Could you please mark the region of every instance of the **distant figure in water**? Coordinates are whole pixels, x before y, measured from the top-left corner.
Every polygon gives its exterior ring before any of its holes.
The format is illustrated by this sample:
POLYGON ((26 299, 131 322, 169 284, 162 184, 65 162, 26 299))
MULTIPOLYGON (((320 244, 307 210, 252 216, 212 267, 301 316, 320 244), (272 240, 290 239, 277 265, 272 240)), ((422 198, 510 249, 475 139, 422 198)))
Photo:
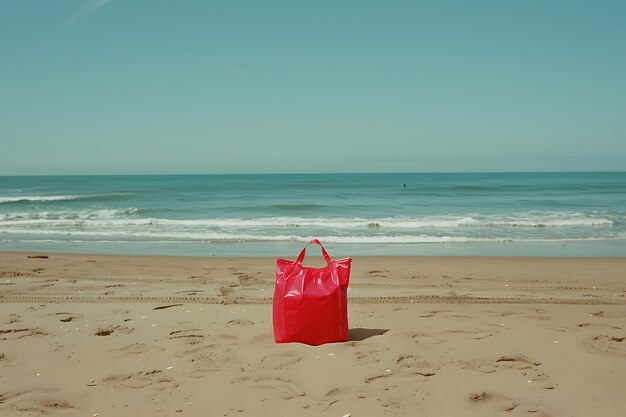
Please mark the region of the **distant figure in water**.
POLYGON ((406 188, 406 184, 402 185, 406 188))

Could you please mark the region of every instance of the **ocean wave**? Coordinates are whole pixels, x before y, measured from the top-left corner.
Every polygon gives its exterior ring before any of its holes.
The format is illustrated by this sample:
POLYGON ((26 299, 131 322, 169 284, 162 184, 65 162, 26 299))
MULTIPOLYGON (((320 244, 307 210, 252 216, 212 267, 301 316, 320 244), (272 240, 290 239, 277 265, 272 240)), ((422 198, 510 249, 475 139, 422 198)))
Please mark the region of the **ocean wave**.
POLYGON ((609 226, 616 222, 608 216, 592 216, 581 213, 563 213, 531 214, 521 213, 509 215, 479 215, 475 214, 409 217, 404 216, 394 217, 370 218, 359 217, 351 218, 335 218, 273 217, 249 219, 231 218, 181 220, 159 219, 151 219, 151 224, 173 225, 207 227, 239 227, 243 228, 264 227, 293 228, 367 229, 416 230, 431 228, 496 227, 524 227, 531 228, 554 227, 576 227, 609 226))
POLYGON ((64 222, 68 225, 81 221, 89 219, 98 219, 95 221, 120 219, 125 217, 142 213, 143 209, 134 208, 107 209, 66 210, 62 210, 35 212, 12 212, 0 214, 0 225, 17 224, 54 224, 60 222, 64 222))
POLYGON ((344 230, 350 229, 407 230, 473 228, 584 228, 615 225, 618 220, 626 217, 623 213, 619 215, 610 215, 575 213, 546 213, 542 214, 532 213, 481 215, 473 214, 412 217, 350 218, 263 217, 250 219, 236 218, 192 219, 176 219, 139 217, 146 212, 137 208, 125 208, 123 209, 109 209, 29 213, 7 213, 0 215, 0 225, 35 225, 95 227, 138 227, 147 226, 175 228, 180 227, 193 228, 232 229, 255 229, 259 228, 286 229, 302 228, 344 230))
POLYGON ((0 197, 0 203, 30 202, 38 202, 61 201, 76 200, 80 196, 72 195, 57 195, 53 196, 8 196, 0 197))
POLYGON ((293 242, 307 242, 314 238, 319 239, 325 243, 346 244, 463 244, 467 243, 548 242, 597 241, 607 241, 626 240, 626 234, 603 237, 598 236, 590 237, 535 237, 494 236, 488 237, 456 236, 407 235, 347 236, 328 235, 320 236, 274 235, 239 233, 189 232, 176 232, 172 231, 162 232, 143 231, 139 232, 121 231, 78 231, 38 230, 0 229, 0 233, 12 233, 15 237, 3 237, 2 241, 31 241, 31 239, 25 239, 18 237, 27 235, 48 236, 47 242, 62 242, 77 241, 76 237, 82 237, 81 241, 90 242, 98 241, 107 242, 197 242, 215 243, 293 242), (58 236, 58 239, 52 239, 53 236, 58 236))
MULTIPOLYGON (((419 236, 405 235, 399 236, 327 236, 319 238, 322 241, 327 243, 348 244, 403 244, 458 243, 496 243, 519 242, 531 243, 534 242, 559 242, 582 241, 619 240, 626 240, 626 235, 609 237, 582 237, 560 238, 533 238, 509 237, 505 236, 499 237, 481 237, 459 236, 433 236, 425 235, 419 236)), ((310 238, 305 238, 297 241, 308 242, 310 238)))
POLYGON ((84 200, 105 201, 123 199, 127 198, 133 194, 131 193, 112 193, 110 194, 100 194, 78 195, 53 195, 41 196, 37 195, 33 196, 0 196, 0 204, 7 203, 40 202, 52 202, 63 201, 84 200))

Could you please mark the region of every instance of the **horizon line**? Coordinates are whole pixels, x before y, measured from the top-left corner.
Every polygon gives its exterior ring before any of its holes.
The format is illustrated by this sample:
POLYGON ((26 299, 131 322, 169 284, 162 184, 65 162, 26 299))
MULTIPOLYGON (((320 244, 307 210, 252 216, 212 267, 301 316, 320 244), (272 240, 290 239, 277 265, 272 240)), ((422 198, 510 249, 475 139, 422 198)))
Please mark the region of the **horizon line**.
POLYGON ((235 176, 258 175, 269 175, 273 176, 286 175, 365 175, 378 174, 382 175, 413 174, 519 174, 563 174, 586 173, 590 174, 609 173, 626 173, 626 170, 590 170, 576 171, 572 170, 556 171, 545 171, 542 170, 538 171, 396 171, 384 171, 366 172, 362 171, 350 172, 250 172, 210 173, 122 173, 108 174, 104 173, 98 174, 0 174, 0 178, 17 177, 103 177, 126 176, 235 176))

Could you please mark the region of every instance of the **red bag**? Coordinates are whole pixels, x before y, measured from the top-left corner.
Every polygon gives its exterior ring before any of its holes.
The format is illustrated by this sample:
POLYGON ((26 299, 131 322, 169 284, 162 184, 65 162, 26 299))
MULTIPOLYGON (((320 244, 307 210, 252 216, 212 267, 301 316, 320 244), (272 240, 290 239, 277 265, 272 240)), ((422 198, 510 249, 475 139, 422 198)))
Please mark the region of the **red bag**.
POLYGON ((351 264, 351 258, 331 261, 330 257, 319 241, 315 238, 302 250, 295 262, 283 259, 277 259, 275 291, 273 301, 273 321, 275 343, 300 342, 312 345, 319 345, 324 343, 348 341, 347 298, 347 293, 351 264), (311 244, 319 244, 327 266, 322 268, 303 267, 302 263, 305 256, 306 248, 311 244))

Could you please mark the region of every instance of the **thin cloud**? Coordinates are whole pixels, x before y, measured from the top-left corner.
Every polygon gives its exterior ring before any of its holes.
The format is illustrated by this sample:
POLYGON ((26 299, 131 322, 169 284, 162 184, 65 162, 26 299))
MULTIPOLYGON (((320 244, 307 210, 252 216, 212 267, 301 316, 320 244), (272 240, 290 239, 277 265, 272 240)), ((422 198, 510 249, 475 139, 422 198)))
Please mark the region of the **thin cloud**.
POLYGON ((90 0, 86 6, 85 7, 85 13, 88 14, 88 13, 92 13, 103 7, 108 3, 111 1, 109 0, 90 0))
POLYGON ((96 12, 101 9, 108 4, 111 0, 89 0, 73 17, 70 23, 75 24, 83 18, 88 15, 96 12))

